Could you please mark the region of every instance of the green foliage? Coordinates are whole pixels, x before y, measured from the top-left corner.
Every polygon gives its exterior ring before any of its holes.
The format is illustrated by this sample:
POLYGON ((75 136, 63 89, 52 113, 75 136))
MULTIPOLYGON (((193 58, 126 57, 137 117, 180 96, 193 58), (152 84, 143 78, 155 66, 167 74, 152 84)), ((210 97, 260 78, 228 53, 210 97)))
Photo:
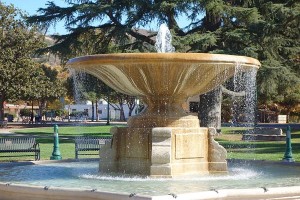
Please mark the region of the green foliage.
POLYGON ((55 115, 58 116, 62 116, 66 114, 68 112, 64 110, 59 109, 61 110, 55 110, 55 115))
POLYGON ((58 78, 58 74, 57 70, 45 65, 46 64, 41 64, 39 70, 40 68, 40 75, 38 76, 34 79, 37 90, 33 92, 30 96, 31 98, 34 97, 34 99, 38 99, 43 101, 45 100, 50 101, 58 98, 62 96, 66 93, 66 89, 63 86, 63 81, 58 78))
POLYGON ((112 90, 107 86, 99 79, 92 75, 82 72, 75 72, 68 80, 68 89, 68 93, 71 94, 75 91, 75 101, 87 101, 85 100, 95 101, 101 98, 106 98, 107 94, 112 90))
POLYGON ((3 117, 3 101, 16 100, 29 97, 36 89, 35 81, 40 75, 40 71, 36 63, 31 58, 35 53, 35 51, 43 46, 43 38, 37 34, 37 30, 35 27, 29 26, 24 22, 23 17, 24 19, 23 13, 11 6, 7 6, 0 2, 0 121, 3 117))
POLYGON ((300 3, 294 0, 282 1, 270 1, 264 0, 252 1, 248 0, 242 1, 206 0, 197 1, 193 0, 183 1, 176 0, 158 1, 145 0, 141 1, 124 1, 120 0, 108 1, 94 1, 68 0, 69 7, 60 7, 49 1, 48 7, 39 9, 41 14, 29 17, 29 22, 47 25, 54 23, 60 20, 66 20, 65 26, 71 32, 67 35, 57 36, 57 44, 47 49, 57 52, 66 59, 76 56, 98 53, 153 51, 153 46, 155 42, 155 32, 142 30, 140 26, 147 27, 156 22, 161 23, 167 23, 173 34, 173 44, 178 52, 205 52, 250 56, 261 60, 262 66, 258 73, 258 98, 261 103, 269 102, 286 104, 287 102, 300 103, 297 99, 299 92, 295 87, 299 85, 300 77, 299 59, 300 51, 300 24, 300 3), (179 26, 179 18, 186 18, 184 27, 179 26))
POLYGON ((31 115, 31 110, 29 109, 21 109, 20 112, 20 116, 21 116, 24 117, 22 116, 26 117, 30 117, 31 115))
POLYGON ((70 116, 73 117, 79 117, 88 116, 88 113, 83 111, 77 111, 70 113, 70 116))
POLYGON ((267 2, 260 7, 260 11, 265 13, 262 19, 258 24, 257 29, 262 30, 256 34, 259 36, 257 41, 260 43, 261 49, 259 58, 262 62, 263 65, 258 76, 258 90, 259 100, 263 103, 275 102, 284 105, 290 104, 295 105, 299 103, 299 99, 290 97, 292 93, 295 97, 300 95, 298 88, 300 80, 299 71, 299 60, 297 60, 300 51, 299 47, 300 41, 300 30, 299 26, 300 12, 300 4, 294 1, 289 1, 286 3, 276 3, 267 2))

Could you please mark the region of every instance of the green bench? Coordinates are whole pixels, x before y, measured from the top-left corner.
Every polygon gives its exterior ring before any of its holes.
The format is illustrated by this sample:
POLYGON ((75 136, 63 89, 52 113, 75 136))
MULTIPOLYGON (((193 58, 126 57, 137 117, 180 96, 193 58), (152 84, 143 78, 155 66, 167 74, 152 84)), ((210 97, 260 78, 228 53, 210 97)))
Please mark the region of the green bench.
POLYGON ((111 143, 111 137, 100 137, 82 136, 77 136, 79 137, 75 137, 74 142, 75 140, 75 158, 78 159, 79 157, 79 155, 99 155, 99 151, 101 148, 103 146, 108 143, 111 143), (96 154, 95 151, 98 151, 96 154))
POLYGON ((36 141, 34 137, 3 137, 5 138, 0 138, 0 157, 11 157, 30 156, 34 156, 35 160, 40 160, 40 150, 39 145, 36 141), (21 154, 15 154, 17 153, 23 153, 21 154), (2 154, 6 153, 5 154, 5 155, 2 154))

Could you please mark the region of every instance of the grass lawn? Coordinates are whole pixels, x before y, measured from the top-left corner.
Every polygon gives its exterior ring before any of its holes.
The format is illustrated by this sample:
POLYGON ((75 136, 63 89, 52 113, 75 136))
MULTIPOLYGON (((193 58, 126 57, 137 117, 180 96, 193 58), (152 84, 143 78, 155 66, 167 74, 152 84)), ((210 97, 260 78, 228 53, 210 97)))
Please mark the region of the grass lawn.
MULTIPOLYGON (((242 127, 223 127, 221 135, 216 137, 216 139, 221 145, 225 147, 228 153, 228 158, 233 159, 245 159, 266 160, 281 161, 285 152, 285 141, 241 141, 242 136, 241 132, 246 129, 242 127)), ((60 151, 63 159, 71 159, 75 158, 75 147, 73 139, 74 137, 83 135, 88 136, 103 136, 110 135, 109 131, 112 126, 69 126, 65 127, 59 127, 60 145, 60 151)), ((41 151, 41 160, 49 160, 53 150, 53 127, 49 127, 45 128, 29 128, 17 130, 14 132, 18 134, 32 135, 38 138, 37 141, 39 142, 41 151)), ((296 161, 300 161, 300 130, 292 130, 292 147, 293 157, 296 161)), ((32 160, 33 156, 28 157, 20 157, 0 158, 0 161, 25 160, 32 160)), ((84 156, 85 159, 88 156, 84 156)))
MULTIPOLYGON (((246 129, 242 127, 223 127, 222 130, 222 135, 216 137, 216 141, 220 144, 226 148, 228 154, 228 158, 233 159, 240 159, 263 160, 269 160, 278 161, 282 160, 285 152, 286 146, 285 141, 241 141, 242 136, 241 131, 246 129)), ((292 151, 293 157, 296 161, 300 161, 300 130, 292 130, 292 151)), ((282 131, 285 132, 285 130, 282 131)))

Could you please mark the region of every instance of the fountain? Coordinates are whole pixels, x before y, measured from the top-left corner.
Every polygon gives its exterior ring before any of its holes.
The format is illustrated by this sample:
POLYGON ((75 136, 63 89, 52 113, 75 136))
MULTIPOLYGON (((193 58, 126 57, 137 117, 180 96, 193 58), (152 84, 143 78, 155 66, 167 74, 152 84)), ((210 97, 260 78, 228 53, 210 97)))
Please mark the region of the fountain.
POLYGON ((70 60, 67 64, 70 68, 92 74, 100 79, 114 90, 133 96, 137 96, 143 100, 147 106, 145 110, 137 116, 131 117, 128 121, 128 127, 115 128, 111 130, 113 137, 113 142, 100 152, 100 172, 122 172, 130 174, 136 174, 149 175, 153 177, 172 177, 190 174, 227 173, 226 150, 212 139, 215 132, 214 128, 200 127, 197 116, 187 115, 182 108, 182 104, 188 97, 198 94, 206 93, 221 84, 234 74, 237 63, 243 70, 259 68, 260 64, 256 59, 240 56, 197 53, 167 53, 175 49, 170 45, 171 36, 166 26, 162 25, 158 34, 157 47, 161 53, 130 53, 93 55, 78 57, 70 60))
MULTIPOLYGON (((242 71, 260 67, 260 63, 255 59, 239 56, 192 53, 142 53, 140 54, 121 54, 95 55, 76 58, 69 61, 68 65, 74 69, 81 70, 94 75, 116 90, 127 94, 141 97, 147 105, 147 109, 137 116, 129 119, 128 127, 112 128, 113 143, 109 145, 101 152, 99 165, 98 160, 93 162, 47 161, 12 163, 0 163, 0 199, 16 200, 20 198, 34 200, 45 199, 76 200, 85 199, 114 200, 118 199, 163 200, 182 199, 186 200, 205 199, 256 199, 282 197, 296 199, 300 193, 299 166, 295 163, 287 163, 252 161, 229 161, 227 166, 225 149, 213 140, 214 128, 200 127, 197 117, 187 115, 182 109, 181 105, 186 98, 192 95, 207 92, 223 82, 234 74, 236 64, 242 71), (97 168, 100 164, 100 173, 97 168)), ((172 49, 165 46, 164 49, 172 49)))

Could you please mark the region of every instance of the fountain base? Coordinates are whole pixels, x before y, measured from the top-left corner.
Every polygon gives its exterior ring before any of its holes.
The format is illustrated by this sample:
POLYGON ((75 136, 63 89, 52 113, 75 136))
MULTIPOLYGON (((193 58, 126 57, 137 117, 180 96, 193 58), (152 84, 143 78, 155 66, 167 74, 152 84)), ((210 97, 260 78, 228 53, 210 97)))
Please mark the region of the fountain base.
POLYGON ((191 128, 181 127, 167 127, 145 128, 115 127, 110 130, 113 136, 112 144, 107 146, 100 151, 100 172, 115 172, 133 174, 148 175, 154 177, 172 177, 182 175, 204 174, 213 173, 227 173, 226 150, 213 139, 213 135, 216 129, 210 128, 205 128, 195 127, 191 128))

